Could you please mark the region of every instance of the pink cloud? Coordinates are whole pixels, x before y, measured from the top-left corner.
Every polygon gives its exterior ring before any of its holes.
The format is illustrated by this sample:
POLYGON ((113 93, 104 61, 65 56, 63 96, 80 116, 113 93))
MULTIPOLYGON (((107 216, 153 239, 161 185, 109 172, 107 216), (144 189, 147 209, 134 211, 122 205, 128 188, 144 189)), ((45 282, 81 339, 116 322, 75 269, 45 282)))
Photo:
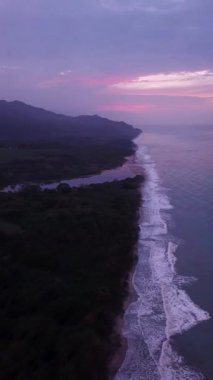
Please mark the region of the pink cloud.
POLYGON ((206 70, 201 71, 187 72, 163 73, 146 75, 137 77, 133 79, 129 80, 122 81, 109 85, 109 90, 117 94, 158 96, 187 97, 210 98, 213 96, 213 72, 206 70))
POLYGON ((148 104, 143 104, 125 103, 111 103, 113 104, 108 104, 102 105, 99 107, 99 111, 121 112, 125 112, 129 113, 133 112, 134 113, 138 113, 150 111, 152 109, 158 107, 148 104))
POLYGON ((59 74, 52 78, 46 80, 40 81, 37 85, 38 87, 46 89, 51 88, 65 86, 69 86, 73 84, 78 84, 79 86, 86 87, 99 87, 104 86, 104 87, 113 85, 118 82, 123 81, 132 80, 132 76, 131 78, 126 76, 125 79, 123 76, 113 75, 77 75, 70 70, 69 71, 61 72, 59 74))
MULTIPOLYGON (((76 77, 76 81, 80 84, 84 86, 91 86, 108 85, 112 85, 118 81, 122 80, 123 77, 114 75, 84 75, 77 78, 76 77)), ((129 79, 125 77, 125 81, 129 79)))
POLYGON ((172 89, 170 90, 148 90, 144 91, 136 90, 124 91, 120 89, 117 89, 111 88, 111 92, 115 94, 133 96, 143 96, 141 95, 150 96, 159 96, 180 97, 185 97, 206 98, 212 98, 213 96, 213 89, 202 88, 198 88, 193 90, 177 90, 172 89))

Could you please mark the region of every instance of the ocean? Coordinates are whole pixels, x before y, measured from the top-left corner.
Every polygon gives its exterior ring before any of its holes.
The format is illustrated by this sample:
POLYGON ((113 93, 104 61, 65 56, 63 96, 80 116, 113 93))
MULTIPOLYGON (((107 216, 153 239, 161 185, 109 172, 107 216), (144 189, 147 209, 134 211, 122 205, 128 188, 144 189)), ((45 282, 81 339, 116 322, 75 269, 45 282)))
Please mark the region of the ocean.
POLYGON ((115 378, 117 380, 188 380, 213 379, 213 362, 212 358, 213 346, 213 299, 212 295, 213 283, 213 156, 213 127, 208 126, 162 127, 164 126, 143 128, 143 133, 136 141, 137 146, 136 163, 144 169, 146 180, 142 190, 143 201, 140 212, 140 235, 138 245, 138 261, 133 278, 133 284, 138 297, 136 301, 130 304, 125 314, 123 332, 128 342, 128 348, 125 359, 115 378))

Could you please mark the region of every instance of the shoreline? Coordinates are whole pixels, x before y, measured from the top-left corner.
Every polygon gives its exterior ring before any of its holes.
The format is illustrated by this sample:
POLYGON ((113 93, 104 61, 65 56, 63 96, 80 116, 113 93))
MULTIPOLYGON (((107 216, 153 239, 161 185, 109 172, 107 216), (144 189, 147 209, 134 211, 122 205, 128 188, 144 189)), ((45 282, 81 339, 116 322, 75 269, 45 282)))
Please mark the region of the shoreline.
POLYGON ((173 206, 165 190, 161 185, 160 179, 155 163, 142 147, 139 151, 139 161, 143 166, 146 173, 146 179, 145 186, 142 190, 144 202, 141 208, 141 245, 138 252, 139 261, 134 280, 139 297, 136 305, 127 310, 128 319, 126 319, 125 330, 130 346, 130 350, 115 379, 126 379, 130 377, 146 379, 149 372, 155 378, 174 378, 201 379, 200 375, 193 366, 188 366, 184 361, 185 355, 183 359, 172 344, 172 340, 176 335, 180 336, 184 331, 190 331, 192 327, 205 320, 209 315, 191 300, 186 291, 176 279, 182 281, 187 278, 176 273, 174 266, 174 260, 178 256, 174 256, 173 245, 176 249, 176 237, 170 234, 170 226, 167 222, 173 206), (143 350, 146 345, 147 350, 143 350))
POLYGON ((123 334, 123 330, 125 313, 130 304, 137 300, 138 297, 133 285, 133 277, 135 272, 135 268, 137 264, 137 258, 136 256, 136 261, 133 266, 129 274, 128 285, 128 295, 126 299, 124 301, 123 308, 123 312, 121 315, 117 316, 115 323, 115 333, 119 339, 119 344, 109 364, 109 380, 113 380, 118 372, 122 364, 125 359, 128 347, 128 344, 127 339, 123 334))
MULTIPOLYGON (((114 331, 119 340, 119 342, 113 355, 109 363, 109 380, 113 380, 121 367, 125 359, 127 353, 128 347, 128 342, 127 338, 123 335, 123 331, 125 315, 126 311, 131 303, 135 302, 138 298, 138 295, 134 287, 133 283, 133 279, 138 261, 138 248, 136 242, 133 252, 134 262, 129 272, 128 276, 128 280, 127 295, 123 301, 123 312, 116 317, 114 331)), ((134 155, 129 156, 124 164, 133 168, 137 174, 142 175, 142 180, 138 189, 140 194, 141 198, 140 204, 137 211, 138 223, 137 221, 138 229, 138 239, 139 237, 139 225, 141 218, 141 206, 143 202, 143 196, 141 190, 145 180, 145 173, 142 167, 136 164, 136 157, 137 145, 133 139, 133 143, 135 147, 134 155)))
MULTIPOLYGON (((118 372, 123 363, 125 359, 128 348, 128 342, 127 338, 123 335, 123 331, 125 315, 126 311, 131 303, 135 302, 139 298, 133 284, 133 279, 138 261, 138 253, 137 244, 136 242, 133 252, 134 262, 129 272, 128 277, 127 295, 123 301, 123 312, 116 317, 114 329, 115 335, 119 340, 118 346, 117 346, 113 355, 109 363, 109 370, 108 379, 113 380, 118 372)), ((141 204, 140 205, 137 210, 138 220, 138 230, 139 228, 139 223, 141 216, 140 214, 141 204)), ((141 191, 141 186, 144 181, 144 176, 138 190, 141 195, 141 203, 143 202, 141 191)))

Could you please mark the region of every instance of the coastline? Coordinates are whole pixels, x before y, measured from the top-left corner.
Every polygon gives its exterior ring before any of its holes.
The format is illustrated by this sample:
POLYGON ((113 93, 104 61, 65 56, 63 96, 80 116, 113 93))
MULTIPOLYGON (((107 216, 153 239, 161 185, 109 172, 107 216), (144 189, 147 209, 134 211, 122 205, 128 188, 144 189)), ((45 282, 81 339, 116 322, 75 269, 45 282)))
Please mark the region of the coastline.
MULTIPOLYGON (((131 303, 135 302, 137 300, 138 296, 133 284, 133 279, 138 261, 138 253, 137 242, 133 249, 133 253, 134 261, 132 266, 129 271, 127 285, 128 283, 127 290, 127 294, 123 301, 123 308, 122 313, 117 316, 115 320, 114 332, 116 337, 118 338, 118 343, 112 356, 111 361, 110 359, 109 364, 108 371, 109 369, 108 379, 113 380, 118 372, 123 363, 125 359, 128 347, 128 343, 127 338, 123 335, 123 331, 124 323, 125 313, 131 303)), ((143 201, 141 191, 141 186, 144 181, 144 177, 142 175, 142 179, 138 189, 141 197, 141 202, 138 208, 137 213, 137 217, 138 233, 139 235, 139 222, 141 218, 140 212, 141 208, 141 204, 143 201)), ((135 155, 132 158, 132 164, 134 163, 135 155)))
MULTIPOLYGON (((134 288, 133 283, 133 277, 135 272, 135 268, 137 264, 137 256, 134 257, 136 257, 133 267, 130 271, 129 275, 128 284, 128 293, 127 297, 124 301, 123 306, 123 313, 117 316, 116 320, 115 321, 115 325, 114 330, 119 340, 119 343, 114 354, 111 359, 109 365, 109 380, 113 380, 115 377, 125 358, 128 347, 128 343, 126 338, 125 337, 122 332, 123 331, 124 319, 125 312, 129 305, 137 299, 137 294, 134 288)), ((135 250, 135 254, 136 256, 136 248, 135 250)))
POLYGON ((141 212, 141 220, 140 241, 138 255, 138 262, 132 284, 136 287, 139 296, 138 300, 127 309, 125 321, 125 334, 128 339, 128 350, 123 363, 115 379, 159 379, 201 379, 202 375, 194 368, 187 365, 171 342, 175 334, 181 334, 201 322, 209 318, 209 314, 192 301, 186 292, 181 286, 180 280, 189 280, 175 272, 174 262, 176 258, 175 251, 177 247, 177 239, 170 233, 168 221, 173 207, 165 190, 161 185, 155 162, 141 144, 137 157, 140 164, 144 166, 146 181, 141 193, 144 201, 141 212))

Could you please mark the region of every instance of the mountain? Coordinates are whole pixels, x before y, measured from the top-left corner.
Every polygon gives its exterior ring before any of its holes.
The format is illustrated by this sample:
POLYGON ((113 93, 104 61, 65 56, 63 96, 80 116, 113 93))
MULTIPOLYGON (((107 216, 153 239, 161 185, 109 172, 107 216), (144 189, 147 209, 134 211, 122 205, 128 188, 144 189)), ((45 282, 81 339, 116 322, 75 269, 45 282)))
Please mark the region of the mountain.
POLYGON ((20 141, 25 140, 39 140, 43 139, 48 140, 63 139, 96 138, 107 139, 124 138, 131 139, 135 137, 139 134, 140 130, 136 129, 129 125, 123 122, 116 122, 96 115, 92 116, 84 116, 72 117, 54 113, 40 108, 34 107, 18 101, 8 102, 4 100, 0 100, 0 140, 16 140, 20 141))
POLYGON ((98 115, 73 117, 56 114, 55 113, 27 105, 18 101, 10 102, 4 101, 0 101, 0 187, 13 184, 20 183, 54 181, 72 178, 98 173, 103 170, 119 166, 125 161, 125 158, 133 154, 135 149, 132 139, 138 135, 141 131, 123 122, 116 122, 97 116, 98 115))

